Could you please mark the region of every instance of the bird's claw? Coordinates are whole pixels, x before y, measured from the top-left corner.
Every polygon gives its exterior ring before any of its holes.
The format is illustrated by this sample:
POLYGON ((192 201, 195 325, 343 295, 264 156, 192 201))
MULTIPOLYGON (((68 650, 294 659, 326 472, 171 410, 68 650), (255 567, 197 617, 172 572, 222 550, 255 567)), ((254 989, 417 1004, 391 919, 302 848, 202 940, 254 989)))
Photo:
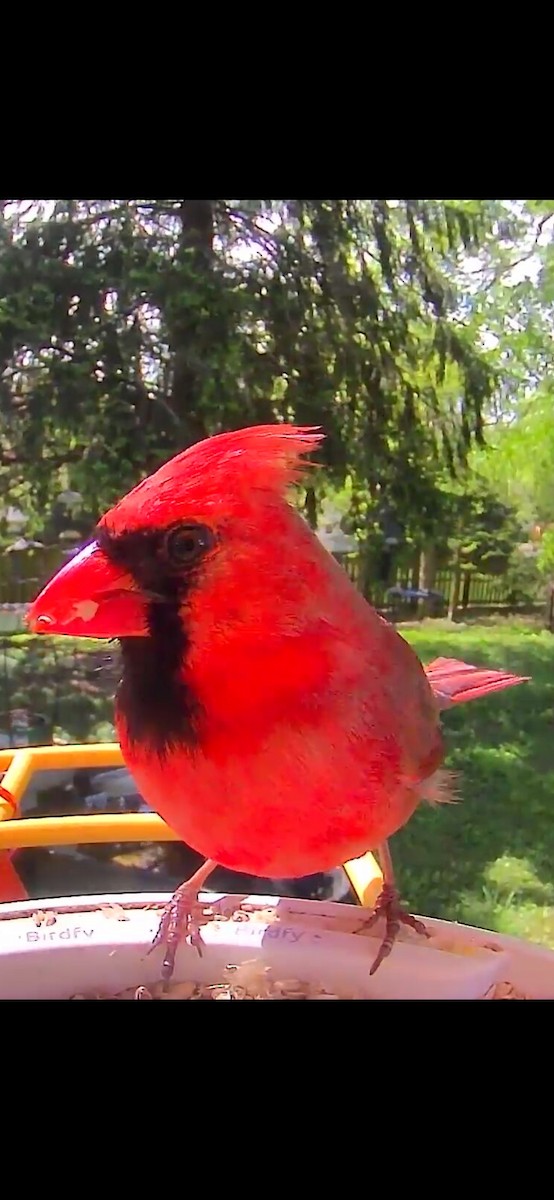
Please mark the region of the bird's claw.
POLYGON ((161 977, 166 987, 169 983, 173 974, 177 949, 181 941, 185 940, 197 950, 198 954, 202 956, 203 942, 200 931, 198 917, 195 912, 197 908, 197 893, 185 885, 177 889, 163 912, 157 932, 147 953, 149 954, 161 944, 166 948, 161 970, 161 977))
POLYGON ((383 961, 390 953, 396 940, 401 924, 406 925, 413 929, 419 934, 426 937, 430 936, 427 931, 424 924, 403 909, 396 888, 386 883, 379 896, 371 917, 358 930, 372 928, 381 916, 385 917, 385 934, 378 953, 370 970, 370 976, 375 973, 383 961))

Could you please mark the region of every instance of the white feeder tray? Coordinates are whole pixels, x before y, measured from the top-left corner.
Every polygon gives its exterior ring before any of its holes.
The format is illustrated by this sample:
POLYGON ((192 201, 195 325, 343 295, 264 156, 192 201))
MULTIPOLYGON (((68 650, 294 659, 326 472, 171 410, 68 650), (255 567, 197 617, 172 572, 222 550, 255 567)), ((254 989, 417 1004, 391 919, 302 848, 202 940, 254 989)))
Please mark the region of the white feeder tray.
MULTIPOLYGON (((510 937, 423 917, 430 938, 402 929, 399 940, 373 977, 368 974, 383 935, 382 928, 363 934, 356 933, 368 918, 367 909, 329 902, 204 893, 201 903, 212 906, 214 917, 202 926, 203 956, 186 943, 178 948, 173 980, 221 985, 226 966, 255 961, 269 968, 274 979, 295 979, 319 986, 336 996, 366 999, 481 999, 497 983, 507 981, 530 998, 554 998, 554 952, 510 937), (242 905, 242 918, 232 919, 242 905)), ((152 986, 159 980, 163 952, 160 947, 147 956, 161 913, 146 906, 167 902, 168 894, 137 893, 38 900, 0 905, 0 999, 68 999, 77 994, 115 994, 138 985, 152 986), (37 924, 33 913, 55 914, 55 922, 37 924), (126 920, 114 919, 123 905, 126 920)))

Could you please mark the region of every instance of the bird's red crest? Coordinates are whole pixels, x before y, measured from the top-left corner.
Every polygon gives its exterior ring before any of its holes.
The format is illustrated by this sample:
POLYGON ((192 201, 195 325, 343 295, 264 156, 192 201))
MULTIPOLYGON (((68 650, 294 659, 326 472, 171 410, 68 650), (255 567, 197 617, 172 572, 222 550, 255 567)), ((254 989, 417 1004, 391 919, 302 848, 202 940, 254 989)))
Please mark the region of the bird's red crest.
POLYGON ((101 521, 111 526, 130 521, 150 526, 182 518, 183 511, 197 506, 207 513, 219 506, 222 499, 239 502, 252 493, 264 493, 282 497, 289 486, 300 478, 304 469, 314 465, 304 460, 303 456, 316 449, 324 436, 317 427, 303 427, 284 424, 258 426, 213 436, 194 445, 173 458, 129 493, 101 521))

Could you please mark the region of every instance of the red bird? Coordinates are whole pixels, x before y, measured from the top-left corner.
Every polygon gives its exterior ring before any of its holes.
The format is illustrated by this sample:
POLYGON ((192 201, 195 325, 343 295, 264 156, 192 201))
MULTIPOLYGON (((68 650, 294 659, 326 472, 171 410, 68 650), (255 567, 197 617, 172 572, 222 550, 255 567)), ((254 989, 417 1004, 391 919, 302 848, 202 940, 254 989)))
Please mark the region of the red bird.
POLYGON ((370 607, 285 497, 288 486, 300 476, 303 455, 315 449, 323 436, 315 430, 275 424, 218 435, 187 449, 137 486, 100 520, 95 540, 59 571, 33 603, 27 621, 35 632, 121 639, 123 671, 116 704, 116 723, 124 758, 145 799, 206 862, 176 893, 164 915, 154 945, 165 944, 164 979, 171 977, 177 943, 182 935, 199 944, 193 914, 198 892, 217 863, 240 872, 273 877, 293 877, 322 872, 380 846, 385 883, 374 917, 384 911, 388 932, 374 969, 390 949, 400 922, 419 924, 399 907, 386 840, 407 821, 422 799, 448 798, 448 775, 440 770, 444 755, 439 710, 451 703, 519 682, 517 677, 440 659, 429 667, 428 678, 410 645, 370 607))

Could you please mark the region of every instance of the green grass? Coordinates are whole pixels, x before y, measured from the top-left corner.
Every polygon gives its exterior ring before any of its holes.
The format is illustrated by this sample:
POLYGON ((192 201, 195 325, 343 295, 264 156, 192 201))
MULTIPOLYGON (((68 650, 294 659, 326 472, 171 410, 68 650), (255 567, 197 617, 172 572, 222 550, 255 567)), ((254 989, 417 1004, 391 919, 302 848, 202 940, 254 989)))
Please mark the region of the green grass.
POLYGON ((485 664, 532 676, 532 682, 452 709, 443 716, 448 749, 447 766, 459 773, 459 803, 433 808, 423 804, 405 828, 393 838, 392 850, 402 895, 413 911, 482 926, 554 946, 554 637, 536 626, 505 619, 494 624, 458 625, 437 621, 400 629, 425 664, 438 655, 457 657, 476 664, 485 664))

